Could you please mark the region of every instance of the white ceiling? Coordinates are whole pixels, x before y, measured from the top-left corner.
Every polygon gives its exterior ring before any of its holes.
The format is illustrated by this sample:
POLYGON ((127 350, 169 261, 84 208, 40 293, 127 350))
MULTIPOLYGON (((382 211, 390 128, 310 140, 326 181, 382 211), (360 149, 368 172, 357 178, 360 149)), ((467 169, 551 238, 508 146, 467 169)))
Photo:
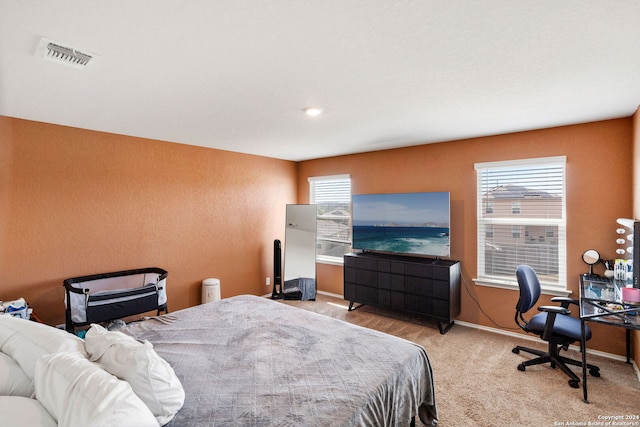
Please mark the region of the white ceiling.
POLYGON ((338 155, 631 116, 640 103, 640 1, 634 0, 221 0, 58 0, 0 0, 0 115, 298 161, 338 155), (82 71, 59 65, 33 55, 42 36, 100 56, 93 64, 82 71), (315 119, 303 115, 303 107, 322 106, 326 113, 315 119))

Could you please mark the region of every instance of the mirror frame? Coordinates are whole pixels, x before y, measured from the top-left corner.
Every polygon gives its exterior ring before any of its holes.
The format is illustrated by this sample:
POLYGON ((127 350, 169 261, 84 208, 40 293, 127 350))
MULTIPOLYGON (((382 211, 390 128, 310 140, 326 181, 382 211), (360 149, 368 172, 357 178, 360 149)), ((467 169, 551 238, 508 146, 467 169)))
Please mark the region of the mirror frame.
POLYGON ((302 300, 311 299, 315 300, 317 271, 316 260, 317 204, 287 204, 286 209, 286 222, 282 278, 284 291, 286 300, 287 289, 298 286, 302 294, 302 300))
POLYGON ((593 266, 601 262, 602 262, 601 256, 600 255, 598 251, 594 249, 587 249, 582 255, 582 259, 585 264, 589 265, 589 275, 593 275, 593 266), (591 262, 594 258, 596 260, 592 262, 591 262))

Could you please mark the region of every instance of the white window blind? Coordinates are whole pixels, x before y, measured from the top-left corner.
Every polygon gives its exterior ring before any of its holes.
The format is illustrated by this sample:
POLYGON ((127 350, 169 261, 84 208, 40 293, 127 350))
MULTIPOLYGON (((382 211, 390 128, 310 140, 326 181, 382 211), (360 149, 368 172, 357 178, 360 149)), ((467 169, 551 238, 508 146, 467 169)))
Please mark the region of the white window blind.
POLYGON ((489 284, 516 286, 515 269, 519 264, 527 264, 534 268, 544 289, 566 291, 566 202, 565 169, 566 157, 556 157, 476 164, 477 178, 478 277, 476 281, 489 284))
POLYGON ((343 263, 343 254, 350 252, 351 248, 351 184, 349 175, 333 175, 307 178, 310 184, 310 202, 317 205, 317 259, 321 262, 343 263))

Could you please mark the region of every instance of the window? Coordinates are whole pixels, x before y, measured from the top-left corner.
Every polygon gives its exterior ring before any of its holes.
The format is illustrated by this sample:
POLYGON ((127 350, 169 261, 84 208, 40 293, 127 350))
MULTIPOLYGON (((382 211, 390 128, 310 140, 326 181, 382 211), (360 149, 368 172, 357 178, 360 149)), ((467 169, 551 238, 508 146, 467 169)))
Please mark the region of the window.
POLYGON ((477 283, 511 288, 516 287, 515 270, 518 265, 525 264, 532 266, 539 276, 543 289, 550 291, 566 291, 566 251, 565 156, 501 162, 481 163, 475 165, 477 180, 478 274, 477 283))
POLYGON ((554 237, 554 233, 555 233, 554 227, 546 227, 545 230, 545 236, 550 238, 554 237))
POLYGON ((351 188, 349 175, 338 175, 334 176, 309 177, 310 186, 310 203, 317 205, 317 258, 318 262, 337 263, 342 263, 344 254, 350 252, 351 248, 351 188))
POLYGON ((485 234, 486 238, 492 238, 493 236, 493 225, 488 224, 485 228, 485 234))
POLYGON ((493 213, 494 205, 493 207, 493 202, 487 202, 486 205, 485 209, 485 213, 489 214, 493 213))

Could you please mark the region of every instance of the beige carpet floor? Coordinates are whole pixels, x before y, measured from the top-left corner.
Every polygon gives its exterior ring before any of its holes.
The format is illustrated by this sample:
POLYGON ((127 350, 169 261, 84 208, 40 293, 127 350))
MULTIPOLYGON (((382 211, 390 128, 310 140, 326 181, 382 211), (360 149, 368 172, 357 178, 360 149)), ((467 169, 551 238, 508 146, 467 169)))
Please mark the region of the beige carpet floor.
MULTIPOLYGON (((528 367, 525 373, 517 370, 517 365, 532 356, 524 353, 514 354, 511 350, 516 345, 545 349, 545 344, 454 324, 446 335, 440 334, 435 323, 428 319, 365 306, 351 312, 347 312, 348 303, 341 299, 319 294, 316 301, 287 301, 286 303, 410 340, 426 348, 433 369, 440 427, 478 426, 540 426, 601 425, 640 426, 640 381, 632 365, 600 356, 589 355, 589 362, 598 365, 601 370, 601 378, 588 377, 589 403, 583 403, 582 388, 576 389, 570 388, 565 374, 547 365, 528 367)), ((575 358, 580 358, 580 353, 570 349, 569 354, 575 358)), ((575 370, 581 376, 580 367, 575 370)))

